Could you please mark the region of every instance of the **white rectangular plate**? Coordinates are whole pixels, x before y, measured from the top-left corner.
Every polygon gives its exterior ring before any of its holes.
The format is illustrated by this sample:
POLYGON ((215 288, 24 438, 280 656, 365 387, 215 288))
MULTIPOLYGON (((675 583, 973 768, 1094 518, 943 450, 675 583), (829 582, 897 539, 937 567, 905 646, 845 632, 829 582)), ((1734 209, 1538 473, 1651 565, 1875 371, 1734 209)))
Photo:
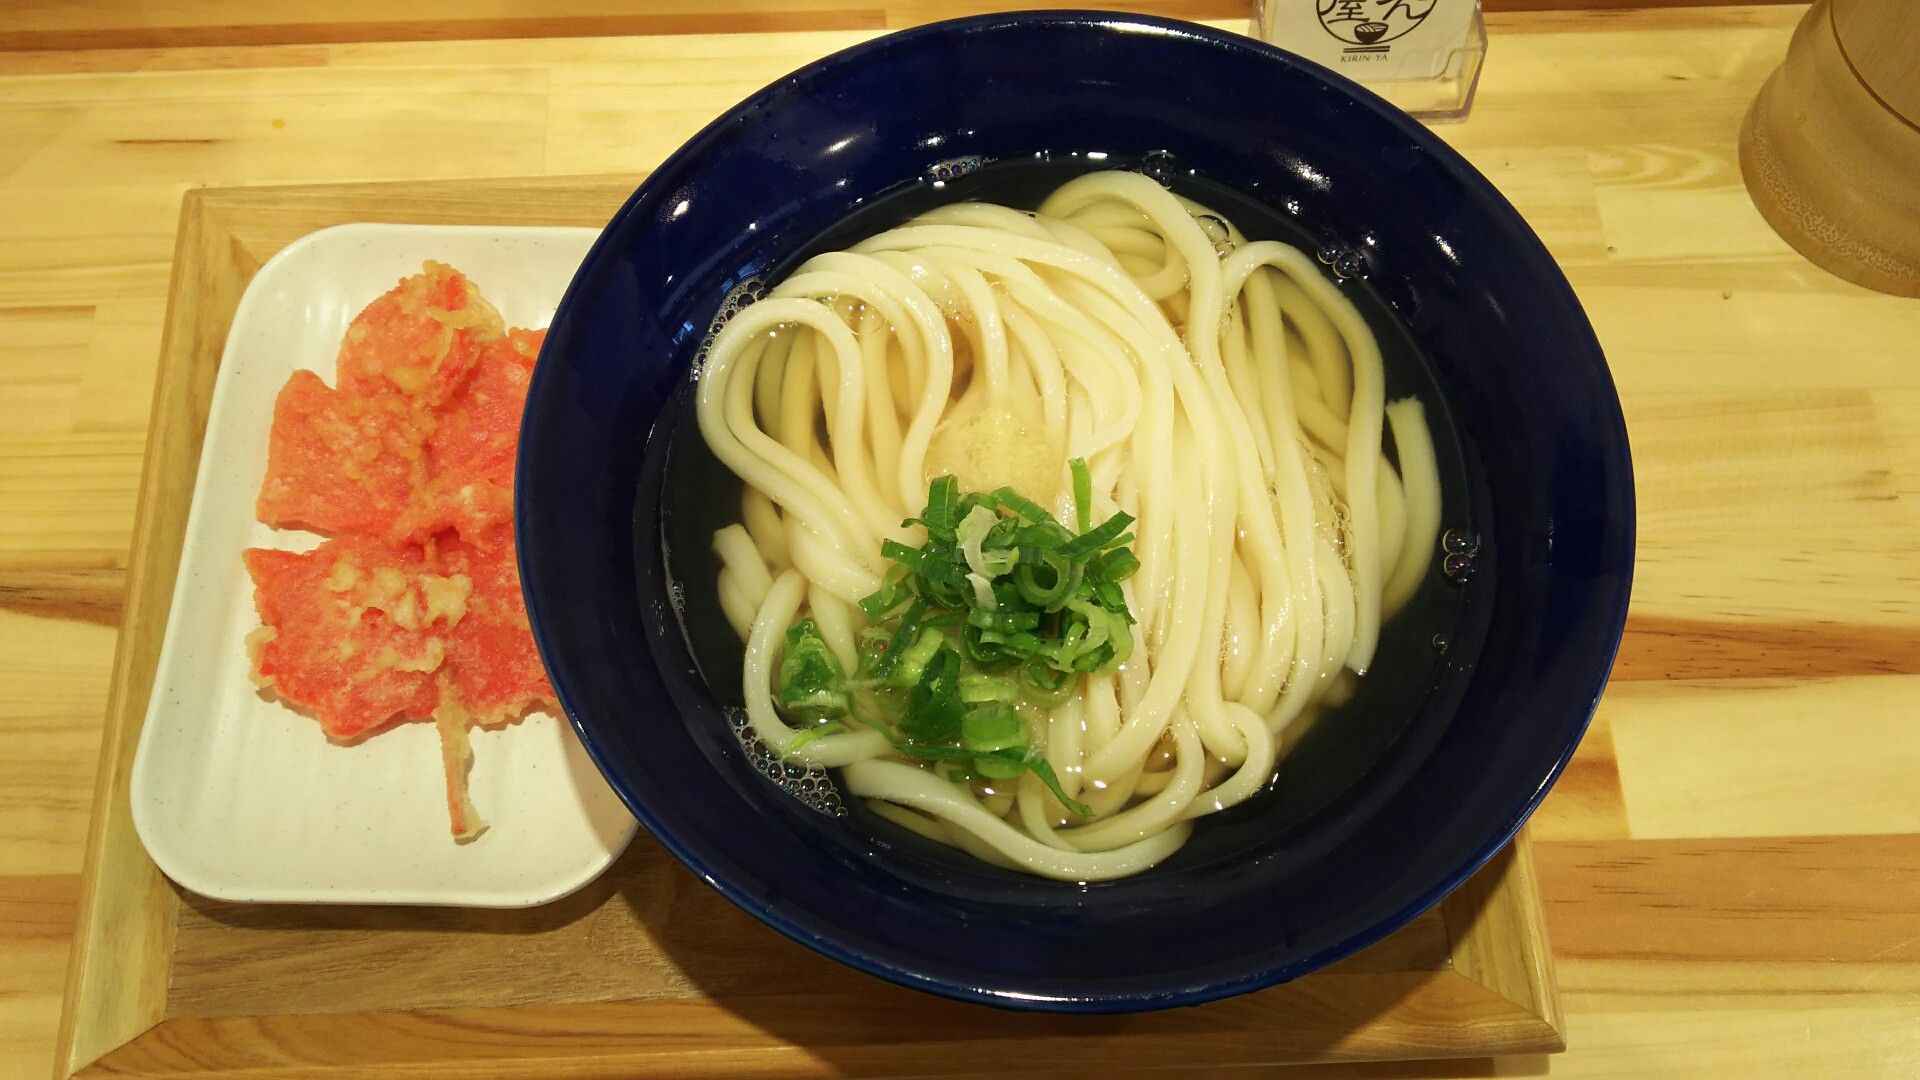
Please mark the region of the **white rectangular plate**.
POLYGON ((333 384, 336 354, 348 323, 363 307, 430 259, 450 264, 469 276, 512 326, 544 328, 597 233, 592 229, 354 224, 312 233, 279 252, 251 281, 237 309, 218 373, 169 619, 131 781, 131 801, 138 834, 162 871, 189 891, 228 901, 529 906, 557 899, 593 880, 624 849, 637 826, 562 719, 538 713, 498 730, 473 731, 472 797, 491 829, 470 844, 456 844, 450 836, 437 736, 431 723, 404 723, 351 747, 330 743, 317 722, 259 694, 251 682, 244 636, 259 624, 241 552, 251 546, 308 550, 320 537, 265 527, 254 516, 276 395, 293 371, 308 367, 333 384))

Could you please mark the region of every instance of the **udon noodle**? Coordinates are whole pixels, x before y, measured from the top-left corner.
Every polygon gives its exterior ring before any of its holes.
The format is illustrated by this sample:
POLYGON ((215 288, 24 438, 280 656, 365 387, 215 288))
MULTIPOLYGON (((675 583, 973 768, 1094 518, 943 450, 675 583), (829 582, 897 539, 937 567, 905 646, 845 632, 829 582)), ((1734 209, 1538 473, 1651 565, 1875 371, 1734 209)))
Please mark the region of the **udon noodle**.
POLYGON ((1150 867, 1181 847, 1198 819, 1251 798, 1272 781, 1290 729, 1369 670, 1384 621, 1405 604, 1430 567, 1438 531, 1441 481, 1420 402, 1386 402, 1380 348, 1360 313, 1308 254, 1278 241, 1249 241, 1230 221, 1138 174, 1106 171, 1065 182, 1033 213, 978 202, 947 205, 843 250, 814 257, 719 329, 697 373, 698 426, 714 454, 744 482, 741 522, 715 534, 721 608, 744 642, 743 695, 753 734, 791 762, 840 769, 844 788, 890 821, 1004 867, 1075 882, 1118 878, 1150 867), (1035 771, 1000 779, 958 774, 902 753, 888 731, 854 722, 816 733, 782 715, 775 693, 788 627, 810 616, 844 672, 861 667, 863 600, 887 585, 884 540, 917 547, 927 535, 914 523, 932 479, 946 474, 968 492, 1011 488, 1067 522, 1130 514, 1137 569, 1121 586, 1133 623, 1133 650, 1110 670, 1078 675, 1048 703, 1019 702, 1026 737, 1057 777, 1058 793, 1035 771), (1084 461, 1091 506, 1079 507, 1069 461, 1084 461))

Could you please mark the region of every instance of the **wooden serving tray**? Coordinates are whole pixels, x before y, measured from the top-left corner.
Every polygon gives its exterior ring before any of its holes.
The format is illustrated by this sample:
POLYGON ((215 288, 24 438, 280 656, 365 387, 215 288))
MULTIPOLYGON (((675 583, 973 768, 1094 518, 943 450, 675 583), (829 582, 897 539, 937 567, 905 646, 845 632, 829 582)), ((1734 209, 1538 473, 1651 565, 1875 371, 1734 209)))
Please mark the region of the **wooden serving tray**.
POLYGON ((127 782, 163 635, 214 378, 230 321, 246 283, 268 258, 304 233, 350 221, 602 225, 632 189, 636 177, 303 186, 189 191, 184 200, 73 955, 58 1047, 62 1076, 734 1077, 900 1074, 973 1075, 1074 1062, 1084 1069, 1194 1069, 1279 1063, 1553 1052, 1565 1045, 1529 849, 1524 835, 1440 905, 1370 950, 1285 986, 1193 1009, 1112 1018, 1018 1014, 951 1002, 892 986, 821 958, 751 919, 700 883, 643 833, 603 879, 555 905, 520 911, 231 905, 184 894, 158 872, 134 834, 127 782))

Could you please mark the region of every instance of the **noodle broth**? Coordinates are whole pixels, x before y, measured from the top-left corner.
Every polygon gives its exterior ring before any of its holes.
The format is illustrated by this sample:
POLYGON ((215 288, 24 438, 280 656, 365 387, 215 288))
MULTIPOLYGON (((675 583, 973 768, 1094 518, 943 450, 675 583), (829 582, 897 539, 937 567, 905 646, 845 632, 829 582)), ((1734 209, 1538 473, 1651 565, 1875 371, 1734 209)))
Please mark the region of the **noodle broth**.
MULTIPOLYGON (((1271 841, 1327 808, 1367 776, 1420 715, 1440 725, 1476 659, 1492 583, 1469 572, 1493 559, 1447 561, 1436 549, 1428 572, 1400 611, 1382 624, 1376 657, 1365 678, 1342 673, 1351 695, 1312 707, 1283 732, 1278 770, 1260 795, 1199 820, 1193 836, 1159 868, 1201 865, 1271 841)), ((636 522, 636 530, 659 528, 679 625, 702 677, 731 714, 741 711, 743 645, 722 613, 717 584, 720 563, 711 546, 715 530, 740 522, 742 481, 713 454, 696 423, 691 379, 664 411, 648 453, 663 455, 659 522, 636 522)), ((974 200, 1030 210, 1061 184, 1078 175, 1117 167, 1103 156, 1075 154, 985 165, 963 163, 873 201, 764 276, 775 284, 816 253, 839 250, 940 206, 974 200)), ((1464 552, 1475 545, 1472 522, 1484 519, 1484 498, 1431 366, 1401 318, 1373 287, 1358 276, 1338 283, 1378 339, 1388 400, 1415 397, 1422 403, 1434 448, 1441 496, 1440 530, 1447 543, 1464 552)), ((906 848, 941 863, 981 873, 1012 876, 953 848, 920 838, 832 788, 822 772, 780 763, 746 731, 742 742, 762 773, 776 777, 816 809, 843 812, 882 846, 906 848)), ((1324 239, 1296 219, 1226 186, 1149 157, 1133 165, 1179 195, 1205 204, 1235 224, 1249 240, 1278 240, 1311 253, 1320 250, 1324 239)), ((1390 436, 1386 458, 1397 461, 1390 436)))

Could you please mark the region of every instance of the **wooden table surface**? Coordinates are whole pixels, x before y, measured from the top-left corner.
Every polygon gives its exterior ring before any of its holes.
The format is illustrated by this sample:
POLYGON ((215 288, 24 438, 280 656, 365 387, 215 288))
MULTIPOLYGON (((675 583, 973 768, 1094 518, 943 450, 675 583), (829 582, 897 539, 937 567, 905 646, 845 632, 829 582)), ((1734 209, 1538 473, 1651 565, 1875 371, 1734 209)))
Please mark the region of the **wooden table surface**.
MULTIPOLYGON (((1567 1016, 1569 1051, 1558 1058, 1308 1071, 1315 1075, 1812 1077, 1920 1075, 1920 441, 1920 304, 1867 294, 1807 265, 1765 228, 1739 183, 1733 140, 1744 107, 1783 53, 1798 7, 1722 7, 1635 12, 1499 14, 1475 118, 1442 132, 1497 182, 1547 238, 1593 316, 1622 392, 1638 462, 1640 565, 1628 636, 1593 732, 1535 822, 1536 849, 1567 1016)), ((841 30, 755 35, 0 51, 0 1077, 49 1074, 179 198, 188 185, 644 171, 725 106, 777 75, 865 33, 841 30)), ((136 8, 157 27, 193 4, 136 8)), ((99 12, 107 5, 72 3, 37 10, 99 12)))

